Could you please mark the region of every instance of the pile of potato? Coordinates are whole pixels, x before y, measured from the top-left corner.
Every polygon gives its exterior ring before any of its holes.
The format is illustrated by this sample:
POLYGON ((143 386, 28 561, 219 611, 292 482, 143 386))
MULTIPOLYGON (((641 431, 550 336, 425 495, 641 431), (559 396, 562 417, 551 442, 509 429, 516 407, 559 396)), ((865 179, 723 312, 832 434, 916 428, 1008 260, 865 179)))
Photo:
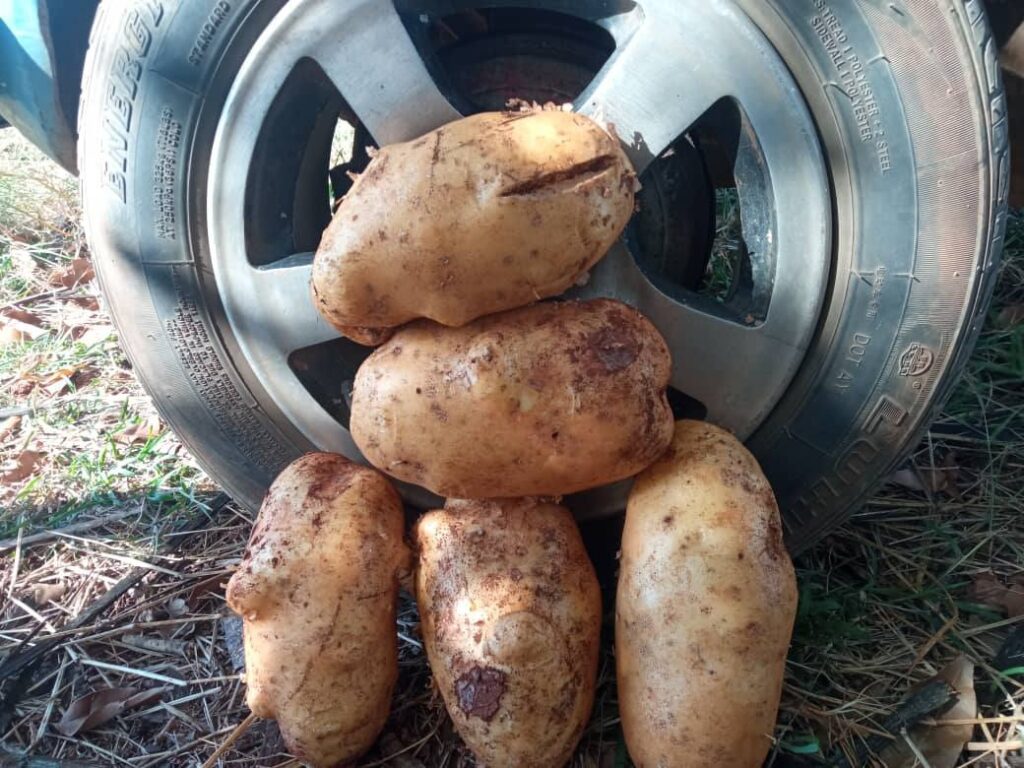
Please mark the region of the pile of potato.
POLYGON ((628 749, 638 767, 759 766, 769 751, 797 595, 774 496, 754 459, 733 436, 707 423, 674 421, 665 395, 672 361, 658 330, 634 309, 613 300, 544 302, 581 280, 621 233, 633 210, 636 178, 616 139, 586 117, 556 110, 474 115, 411 142, 382 148, 343 200, 315 258, 312 291, 319 311, 348 337, 377 347, 359 370, 352 395, 351 433, 369 462, 381 472, 449 497, 445 506, 421 516, 406 547, 402 503, 384 474, 331 454, 309 454, 285 469, 269 491, 240 567, 229 583, 227 601, 244 619, 249 707, 259 716, 276 718, 292 753, 313 766, 347 765, 371 747, 386 721, 397 674, 396 607, 399 584, 412 568, 425 648, 438 690, 458 731, 483 767, 558 768, 569 761, 589 719, 594 697, 602 610, 598 582, 572 515, 559 501, 560 496, 636 476, 626 511, 616 603, 615 638, 619 706, 628 749))

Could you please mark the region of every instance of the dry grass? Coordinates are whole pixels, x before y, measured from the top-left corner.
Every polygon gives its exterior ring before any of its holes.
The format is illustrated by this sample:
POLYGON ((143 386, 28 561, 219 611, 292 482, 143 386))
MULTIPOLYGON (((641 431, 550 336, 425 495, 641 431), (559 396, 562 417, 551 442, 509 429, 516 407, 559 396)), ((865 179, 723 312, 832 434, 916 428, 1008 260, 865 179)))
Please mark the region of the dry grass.
MULTIPOLYGON (((86 254, 77 222, 73 183, 8 133, 0 133, 0 306, 45 293, 19 308, 33 312, 42 331, 36 339, 0 345, 0 410, 20 414, 0 421, 0 474, 16 469, 26 450, 40 455, 25 478, 0 484, 0 576, 0 765, 25 752, 48 760, 35 765, 200 766, 246 717, 237 646, 239 626, 225 608, 222 586, 241 555, 252 519, 220 496, 158 419, 131 374, 88 278, 67 288, 58 277, 86 254), (154 691, 153 697, 90 730, 67 736, 56 728, 71 702, 95 691, 123 687, 154 691), (10 665, 33 647, 43 650, 30 676, 10 665), (103 612, 75 621, 105 594, 116 595, 103 612)), ((1024 558, 1024 324, 1005 313, 990 324, 960 387, 902 473, 868 504, 861 514, 800 562, 801 604, 777 735, 775 766, 835 764, 880 727, 909 689, 960 653, 977 663, 975 685, 983 706, 963 765, 1020 766, 1024 750, 1004 748, 1024 736, 1024 673, 1024 659, 997 659, 1007 637, 1024 622, 976 599, 970 588, 979 574, 1019 575, 1024 558)), ((401 673, 393 715, 381 740, 362 765, 426 768, 472 765, 430 685, 411 601, 403 595, 400 626, 401 673)), ((618 726, 611 645, 605 638, 596 713, 573 765, 609 768, 628 765, 618 726)), ((292 766, 272 723, 257 723, 221 756, 222 766, 292 766)), ((1024 305, 1024 219, 1014 222, 996 307, 1024 305)))
POLYGON ((0 377, 0 539, 12 535, 22 524, 54 526, 84 510, 119 509, 130 498, 144 497, 148 503, 183 508, 195 493, 215 491, 194 462, 162 423, 131 371, 108 318, 102 310, 80 224, 76 180, 47 160, 11 130, 0 132, 0 340, 0 377))

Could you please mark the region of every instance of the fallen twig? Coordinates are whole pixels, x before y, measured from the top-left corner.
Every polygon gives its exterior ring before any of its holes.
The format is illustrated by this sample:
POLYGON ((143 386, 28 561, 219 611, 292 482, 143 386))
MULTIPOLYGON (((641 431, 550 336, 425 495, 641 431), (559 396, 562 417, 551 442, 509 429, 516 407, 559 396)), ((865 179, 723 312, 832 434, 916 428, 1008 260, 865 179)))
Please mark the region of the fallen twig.
POLYGON ((213 768, 217 761, 241 736, 245 734, 258 717, 251 712, 228 736, 214 752, 204 763, 202 768, 213 768))
POLYGON ((946 681, 939 679, 932 679, 908 695, 895 711, 881 723, 882 729, 892 737, 873 735, 858 745, 853 764, 842 755, 833 757, 831 764, 838 768, 851 768, 866 764, 869 754, 879 752, 887 746, 891 740, 908 731, 926 718, 939 715, 951 708, 958 700, 957 691, 946 681))
POLYGON ((0 748, 0 768, 102 768, 98 764, 89 762, 57 760, 43 757, 24 755, 8 751, 4 748, 0 748))
MULTIPOLYGON (((119 512, 91 520, 71 524, 58 529, 44 531, 20 537, 21 547, 32 546, 54 540, 64 534, 78 533, 99 527, 137 515, 140 510, 135 509, 127 511, 119 512)), ((16 547, 18 543, 18 536, 0 540, 0 554, 16 547)))
MULTIPOLYGON (((16 707, 24 693, 35 670, 47 653, 66 642, 59 638, 44 637, 31 647, 12 654, 0 664, 0 682, 17 676, 11 690, 0 699, 0 734, 7 731, 16 707)), ((62 629, 73 629, 91 623, 146 575, 152 572, 151 566, 136 567, 80 613, 62 629)), ((175 527, 179 530, 194 530, 194 535, 201 533, 205 525, 215 518, 216 514, 228 505, 231 497, 221 492, 212 502, 209 510, 182 521, 175 527)), ((167 554, 181 548, 191 537, 179 536, 170 539, 170 543, 161 554, 167 554)))
POLYGON ((55 298, 70 294, 77 291, 81 287, 76 285, 68 288, 64 288, 47 291, 27 296, 8 303, 0 307, 1 312, 38 301, 42 300, 55 298))

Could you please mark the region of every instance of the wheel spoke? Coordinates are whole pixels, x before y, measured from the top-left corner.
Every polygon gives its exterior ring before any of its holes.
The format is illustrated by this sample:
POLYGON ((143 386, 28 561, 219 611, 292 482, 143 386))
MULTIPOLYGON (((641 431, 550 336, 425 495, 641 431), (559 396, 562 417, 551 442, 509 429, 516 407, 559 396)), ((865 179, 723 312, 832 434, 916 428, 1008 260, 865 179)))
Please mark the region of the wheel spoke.
POLYGON ((805 354, 806 348, 802 341, 779 337, 780 319, 778 313, 769 315, 763 325, 751 326, 717 315, 697 302, 689 304, 674 300, 654 286, 640 270, 625 245, 620 241, 595 269, 586 287, 574 293, 581 297, 615 297, 634 305, 654 323, 664 337, 673 355, 672 387, 700 401, 708 410, 707 418, 744 438, 752 432, 775 403, 774 395, 792 374, 792 369, 805 354))
POLYGON ((295 32, 317 42, 304 53, 322 67, 360 120, 380 145, 411 139, 460 116, 436 86, 392 3, 384 0, 364 0, 354 3, 339 4, 334 0, 302 0, 292 4, 288 10, 299 28, 295 32), (326 41, 316 31, 329 23, 339 34, 326 41), (340 13, 347 14, 344 23, 338 24, 335 17, 340 13))
MULTIPOLYGON (((242 74, 236 82, 234 93, 245 94, 238 118, 247 118, 253 141, 271 104, 298 63, 304 59, 314 60, 323 70, 379 145, 411 139, 460 116, 436 86, 392 4, 383 0, 357 0, 340 4, 332 0, 293 0, 274 19, 254 46, 248 60, 260 63, 248 69, 255 74, 251 80, 242 74)), ((244 129, 236 128, 239 138, 248 138, 244 129)))
POLYGON ((313 253, 300 253, 263 268, 249 268, 246 278, 238 276, 239 280, 246 279, 250 285, 245 291, 240 291, 239 295, 249 298, 240 306, 236 303, 234 320, 247 328, 260 346, 266 345, 267 354, 276 356, 337 338, 339 334, 316 310, 310 295, 310 281, 313 253))
POLYGON ((577 110, 615 127, 639 173, 721 98, 733 97, 746 108, 764 103, 787 75, 776 59, 758 55, 767 46, 763 36, 743 14, 723 0, 673 0, 644 4, 644 17, 629 37, 619 41, 619 47, 577 102, 577 110))
POLYGON ((615 53, 595 80, 578 101, 579 111, 613 127, 626 146, 636 169, 640 172, 725 93, 716 79, 690 75, 684 79, 679 76, 680 71, 691 72, 695 70, 669 32, 646 21, 623 48, 615 53), (666 56, 652 55, 652 51, 665 52, 666 56))

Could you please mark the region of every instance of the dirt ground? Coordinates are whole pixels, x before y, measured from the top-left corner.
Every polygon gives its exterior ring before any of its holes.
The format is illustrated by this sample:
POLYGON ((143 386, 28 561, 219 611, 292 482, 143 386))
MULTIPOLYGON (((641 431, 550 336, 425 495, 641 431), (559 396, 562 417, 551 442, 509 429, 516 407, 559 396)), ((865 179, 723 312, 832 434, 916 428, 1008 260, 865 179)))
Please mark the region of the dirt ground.
MULTIPOLYGON (((76 183, 6 130, 0 142, 0 766, 199 766, 226 742, 246 716, 239 621, 225 608, 223 586, 239 560, 253 519, 219 492, 158 417, 135 379, 99 298, 79 220, 76 183)), ((889 766, 1024 766, 1024 332, 1024 217, 1013 216, 997 299, 983 337, 959 387, 916 451, 855 519, 798 562, 801 600, 771 763, 777 766, 870 764, 881 753, 889 766), (949 684, 916 689, 941 671, 949 684)), ((418 636, 415 606, 403 595, 399 631, 401 674, 391 719, 377 746, 359 765, 408 768, 473 765, 434 693, 418 636)), ((617 715, 608 604, 596 711, 572 765, 599 768, 629 766, 617 715)), ((273 722, 257 722, 215 760, 220 766, 297 766, 285 753, 273 722)))

